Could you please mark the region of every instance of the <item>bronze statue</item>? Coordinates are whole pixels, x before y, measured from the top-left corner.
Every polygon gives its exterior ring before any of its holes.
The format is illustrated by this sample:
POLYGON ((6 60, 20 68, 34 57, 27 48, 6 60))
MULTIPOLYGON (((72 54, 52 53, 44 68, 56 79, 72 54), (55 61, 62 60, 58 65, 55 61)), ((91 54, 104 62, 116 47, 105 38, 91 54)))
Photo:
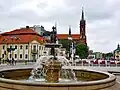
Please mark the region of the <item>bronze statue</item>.
MULTIPOLYGON (((51 41, 50 39, 51 43, 56 44, 56 27, 53 26, 52 28, 53 30, 51 33, 50 37, 51 41)), ((51 46, 51 55, 53 55, 55 60, 55 46, 54 44, 52 48, 51 46)))
POLYGON ((50 38, 51 38, 50 42, 51 40, 51 43, 56 43, 56 27, 53 26, 52 28, 53 30, 51 33, 50 38))

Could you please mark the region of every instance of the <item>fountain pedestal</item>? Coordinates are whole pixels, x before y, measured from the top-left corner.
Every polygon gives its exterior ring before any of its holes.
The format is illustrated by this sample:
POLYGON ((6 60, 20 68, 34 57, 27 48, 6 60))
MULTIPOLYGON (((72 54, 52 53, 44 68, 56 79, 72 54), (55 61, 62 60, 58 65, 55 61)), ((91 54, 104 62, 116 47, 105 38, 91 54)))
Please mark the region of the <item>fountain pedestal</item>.
POLYGON ((45 78, 46 82, 52 83, 56 83, 59 82, 60 73, 61 67, 61 63, 57 60, 53 60, 49 61, 47 64, 43 64, 43 67, 45 71, 45 78))

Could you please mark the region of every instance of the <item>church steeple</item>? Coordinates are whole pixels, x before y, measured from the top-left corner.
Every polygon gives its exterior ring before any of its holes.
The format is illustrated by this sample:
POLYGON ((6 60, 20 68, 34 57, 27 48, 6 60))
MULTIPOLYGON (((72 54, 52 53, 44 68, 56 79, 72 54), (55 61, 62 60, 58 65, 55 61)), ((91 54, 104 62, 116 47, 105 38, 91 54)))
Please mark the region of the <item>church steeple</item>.
POLYGON ((86 20, 84 19, 84 15, 83 6, 82 8, 82 12, 80 22, 80 43, 82 43, 87 44, 86 37, 86 20))
POLYGON ((82 13, 81 20, 84 20, 84 15, 83 6, 82 8, 82 13))
POLYGON ((120 47, 118 43, 117 49, 119 49, 120 47))
POLYGON ((69 32, 68 39, 71 40, 72 40, 71 28, 71 26, 69 26, 69 32))
POLYGON ((69 26, 69 37, 71 37, 71 26, 69 26))

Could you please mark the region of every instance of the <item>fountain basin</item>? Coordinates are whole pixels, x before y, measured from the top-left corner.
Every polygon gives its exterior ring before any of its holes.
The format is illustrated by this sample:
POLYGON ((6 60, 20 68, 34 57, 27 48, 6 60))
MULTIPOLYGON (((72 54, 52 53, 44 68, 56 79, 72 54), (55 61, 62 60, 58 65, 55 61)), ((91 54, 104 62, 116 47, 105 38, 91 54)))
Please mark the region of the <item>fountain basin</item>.
POLYGON ((62 83, 49 83, 33 82, 29 82, 23 81, 23 79, 28 78, 30 75, 30 71, 31 73, 32 68, 14 69, 9 69, 9 68, 5 70, 1 70, 0 73, 1 78, 0 79, 0 90, 91 90, 95 89, 97 90, 112 86, 113 85, 116 83, 116 77, 114 75, 104 72, 89 70, 81 69, 74 69, 78 81, 76 81, 78 82, 62 83), (83 81, 80 81, 78 80, 82 80, 83 81))

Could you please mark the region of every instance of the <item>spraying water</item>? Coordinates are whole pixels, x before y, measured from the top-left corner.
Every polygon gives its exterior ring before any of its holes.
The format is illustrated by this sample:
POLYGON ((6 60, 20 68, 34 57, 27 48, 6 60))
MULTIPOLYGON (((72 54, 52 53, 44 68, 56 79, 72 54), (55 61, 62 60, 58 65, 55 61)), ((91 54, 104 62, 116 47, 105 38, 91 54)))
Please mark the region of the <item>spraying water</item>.
MULTIPOLYGON (((32 80, 36 81, 45 82, 46 81, 45 78, 47 70, 47 68, 46 70, 43 66, 43 62, 46 66, 49 65, 50 62, 53 57, 52 55, 50 56, 41 56, 37 61, 35 64, 35 66, 31 72, 31 75, 29 79, 32 80)), ((60 76, 59 81, 61 82, 76 81, 77 81, 75 76, 75 72, 71 69, 70 68, 71 64, 70 64, 68 59, 67 59, 63 56, 56 56, 57 60, 61 63, 62 67, 60 71, 60 76)))

